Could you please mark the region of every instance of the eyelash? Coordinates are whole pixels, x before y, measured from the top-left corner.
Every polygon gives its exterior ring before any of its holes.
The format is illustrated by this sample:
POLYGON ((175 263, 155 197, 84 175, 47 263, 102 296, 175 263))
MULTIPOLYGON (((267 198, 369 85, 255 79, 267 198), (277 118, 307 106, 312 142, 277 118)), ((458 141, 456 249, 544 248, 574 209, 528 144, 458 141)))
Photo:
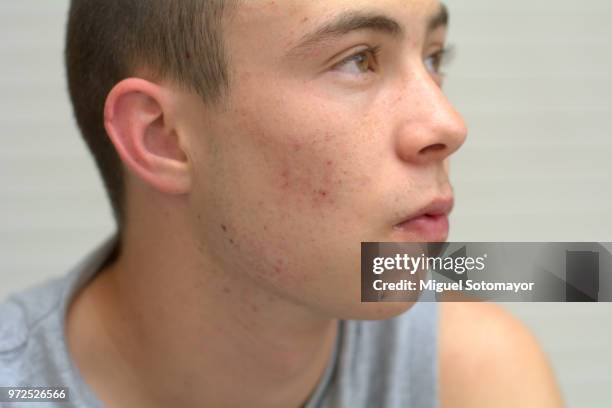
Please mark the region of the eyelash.
POLYGON ((431 74, 443 78, 444 74, 441 70, 442 66, 448 63, 448 60, 454 55, 453 53, 454 49, 451 47, 445 47, 427 57, 424 62, 427 68, 431 74), (431 67, 427 66, 427 61, 432 59, 431 67))
MULTIPOLYGON (((453 55, 453 49, 450 47, 445 47, 432 54, 425 59, 424 63, 431 75, 441 78, 445 77, 442 71, 441 73, 441 67, 446 63, 448 58, 453 55), (431 59, 432 61, 429 67, 427 61, 431 59)), ((358 57, 365 56, 371 57, 374 63, 374 68, 368 69, 371 71, 375 71, 378 67, 378 57, 380 50, 380 46, 370 47, 348 57, 336 64, 333 68, 337 70, 349 63, 355 61, 358 57)))
POLYGON ((378 57, 380 50, 380 46, 376 46, 374 47, 370 47, 366 49, 360 51, 346 58, 335 65, 334 64, 334 69, 337 69, 346 65, 351 62, 356 61, 357 57, 363 56, 367 56, 371 57, 374 62, 376 69, 378 66, 378 57))

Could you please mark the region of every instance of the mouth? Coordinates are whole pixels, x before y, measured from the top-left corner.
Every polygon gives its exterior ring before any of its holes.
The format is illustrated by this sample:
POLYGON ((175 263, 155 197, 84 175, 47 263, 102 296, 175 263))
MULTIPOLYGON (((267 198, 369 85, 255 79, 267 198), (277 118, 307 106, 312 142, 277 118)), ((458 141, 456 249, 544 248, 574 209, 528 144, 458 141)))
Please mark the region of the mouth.
POLYGON ((401 238, 412 241, 417 240, 421 242, 445 242, 448 236, 449 226, 448 216, 454 206, 454 200, 452 196, 450 197, 438 197, 421 209, 405 218, 401 221, 394 225, 393 229, 401 238))

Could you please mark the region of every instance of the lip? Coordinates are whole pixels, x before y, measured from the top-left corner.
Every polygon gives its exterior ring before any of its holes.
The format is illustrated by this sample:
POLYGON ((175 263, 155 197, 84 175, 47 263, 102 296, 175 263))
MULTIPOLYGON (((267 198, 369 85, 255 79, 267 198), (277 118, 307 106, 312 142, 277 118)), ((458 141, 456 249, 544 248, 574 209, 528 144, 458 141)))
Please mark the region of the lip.
POLYGON ((416 238, 422 242, 440 242, 445 241, 448 236, 449 226, 448 216, 452 209, 454 204, 454 197, 438 197, 417 212, 413 213, 398 223, 394 225, 393 229, 405 238, 410 238, 413 242, 416 238))

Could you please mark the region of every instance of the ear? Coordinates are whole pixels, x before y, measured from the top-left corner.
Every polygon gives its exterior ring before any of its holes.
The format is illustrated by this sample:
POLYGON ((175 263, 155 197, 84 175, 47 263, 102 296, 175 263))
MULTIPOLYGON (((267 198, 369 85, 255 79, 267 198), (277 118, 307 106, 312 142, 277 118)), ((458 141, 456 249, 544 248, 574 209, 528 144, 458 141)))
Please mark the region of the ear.
POLYGON ((137 176, 158 191, 169 194, 184 194, 189 192, 191 181, 187 156, 183 150, 180 139, 173 122, 173 100, 171 92, 160 86, 145 80, 136 78, 128 78, 115 85, 107 97, 104 112, 104 122, 106 130, 124 164, 137 176))

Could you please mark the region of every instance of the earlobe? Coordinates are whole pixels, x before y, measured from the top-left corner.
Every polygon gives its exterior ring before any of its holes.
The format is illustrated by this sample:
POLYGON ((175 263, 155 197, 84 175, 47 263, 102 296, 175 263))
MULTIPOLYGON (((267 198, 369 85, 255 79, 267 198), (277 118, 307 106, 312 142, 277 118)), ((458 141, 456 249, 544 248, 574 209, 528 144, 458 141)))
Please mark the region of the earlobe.
POLYGON ((130 78, 117 83, 107 97, 104 113, 104 122, 107 133, 123 162, 129 170, 158 191, 169 194, 186 194, 190 188, 190 177, 187 156, 184 152, 170 114, 173 102, 167 91, 158 85, 142 79, 130 78))

